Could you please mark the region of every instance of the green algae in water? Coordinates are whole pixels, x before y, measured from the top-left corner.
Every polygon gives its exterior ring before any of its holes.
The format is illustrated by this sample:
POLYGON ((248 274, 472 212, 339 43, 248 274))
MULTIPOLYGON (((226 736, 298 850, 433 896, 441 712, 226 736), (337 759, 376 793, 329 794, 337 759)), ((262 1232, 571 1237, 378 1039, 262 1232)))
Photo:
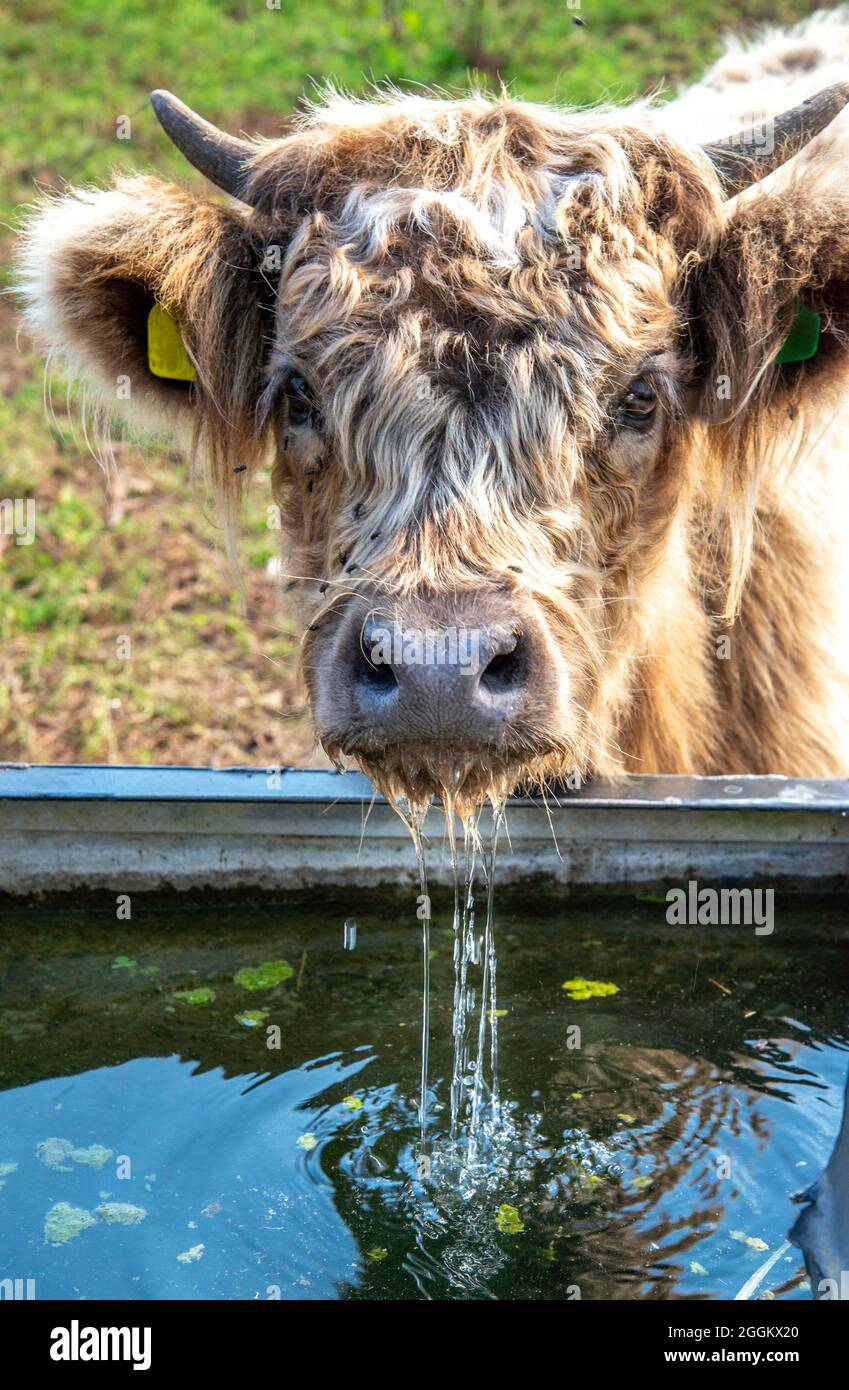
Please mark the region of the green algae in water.
POLYGON ((126 1202, 105 1202, 95 1210, 95 1215, 109 1224, 115 1224, 123 1226, 131 1226, 139 1224, 147 1217, 148 1213, 145 1208, 126 1202))
POLYGON ((294 975, 294 968, 284 959, 263 962, 260 966, 246 967, 239 970, 234 977, 234 983, 242 988, 253 991, 272 988, 289 979, 294 975))
POLYGON ((114 1154, 112 1150, 95 1143, 86 1149, 74 1148, 69 1155, 73 1161, 79 1164, 95 1168, 102 1168, 114 1154))
POLYGON ((65 1200, 54 1205, 48 1212, 45 1221, 44 1230, 45 1242, 54 1245, 63 1245, 74 1239, 83 1232, 96 1224, 96 1218, 89 1210, 71 1205, 65 1200))
POLYGON ((503 1234, 515 1235, 524 1231, 525 1226, 516 1207, 507 1203, 502 1203, 498 1209, 495 1220, 496 1229, 503 1234))
POLYGON ((63 1161, 69 1157, 74 1147, 70 1141, 58 1138, 48 1138, 37 1145, 36 1153, 46 1167, 58 1172, 73 1172, 72 1167, 63 1161))
POLYGON ((569 998, 576 1001, 584 1001, 595 998, 601 998, 614 995, 619 992, 619 988, 616 984, 577 977, 563 982, 562 989, 567 992, 569 998))
POLYGON ((201 1259, 205 1252, 205 1246, 202 1242, 178 1254, 176 1258, 180 1263, 185 1264, 193 1263, 201 1259))
POLYGON ((53 1206, 47 1214, 44 1229, 45 1240, 51 1245, 63 1245, 74 1239, 84 1231, 96 1225, 99 1218, 108 1224, 127 1227, 140 1224, 148 1215, 147 1210, 132 1203, 122 1202, 105 1202, 93 1211, 62 1201, 53 1206))
POLYGON ((758 1252, 763 1252, 769 1250, 769 1245, 762 1238, 758 1237, 749 1236, 743 1231, 739 1230, 735 1230, 730 1233, 731 1239, 745 1245, 758 1252))
POLYGON ((255 1009, 257 1010, 246 1010, 239 1014, 235 1015, 235 1020, 244 1027, 252 1029, 260 1026, 265 1022, 269 1015, 267 1010, 255 1009))
POLYGON ((175 992, 173 997, 191 1006, 202 1007, 215 1001, 216 993, 211 987, 198 987, 175 992))
POLYGON ((56 1137, 51 1137, 39 1143, 36 1149, 37 1154, 46 1167, 58 1172, 73 1172, 72 1167, 65 1161, 71 1159, 75 1164, 101 1169, 113 1155, 113 1150, 99 1144, 92 1145, 87 1148, 76 1147, 70 1140, 56 1137))

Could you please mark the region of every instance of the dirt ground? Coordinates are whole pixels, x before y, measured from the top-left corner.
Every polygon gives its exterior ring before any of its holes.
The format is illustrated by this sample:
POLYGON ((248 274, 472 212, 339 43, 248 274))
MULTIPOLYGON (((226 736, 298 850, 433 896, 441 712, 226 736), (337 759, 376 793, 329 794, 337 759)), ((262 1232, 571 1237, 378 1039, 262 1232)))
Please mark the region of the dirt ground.
POLYGON ((327 765, 314 745, 298 670, 299 631, 284 615, 269 568, 275 537, 265 530, 262 479, 247 520, 243 569, 247 603, 245 614, 204 502, 190 487, 184 462, 175 456, 148 457, 132 443, 117 443, 118 473, 111 486, 87 448, 61 390, 54 395, 55 423, 50 423, 42 399, 41 372, 24 339, 17 343, 13 306, 0 300, 0 409, 3 413, 0 497, 35 501, 36 527, 33 545, 17 545, 13 535, 0 535, 0 759, 8 761, 204 764, 327 765))

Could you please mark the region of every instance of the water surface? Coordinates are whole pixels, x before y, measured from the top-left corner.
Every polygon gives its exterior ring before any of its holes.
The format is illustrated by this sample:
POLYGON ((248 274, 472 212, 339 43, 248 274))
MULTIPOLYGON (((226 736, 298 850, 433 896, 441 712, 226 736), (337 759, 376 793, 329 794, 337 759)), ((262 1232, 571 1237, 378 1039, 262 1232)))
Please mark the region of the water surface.
MULTIPOLYGON (((849 923, 841 903, 777 904, 775 934, 758 938, 751 928, 671 928, 662 903, 647 901, 496 902, 501 1126, 471 1175, 449 1152, 454 982, 451 895, 435 893, 431 927, 429 1091, 425 1147, 420 1138, 421 925, 407 899, 373 906, 169 907, 134 903, 132 921, 115 921, 114 910, 37 908, 0 916, 0 1277, 35 1278, 38 1298, 407 1299, 731 1298, 781 1245, 796 1212, 789 1195, 818 1176, 836 1138, 849 1059, 849 923), (577 977, 617 986, 617 993, 573 1001, 562 984, 577 977), (357 920, 356 950, 344 950, 343 922, 357 920), (283 960, 292 968, 245 976, 241 971, 283 960)), ((764 1277, 753 1296, 810 1298, 799 1252, 789 1247, 764 1277)))

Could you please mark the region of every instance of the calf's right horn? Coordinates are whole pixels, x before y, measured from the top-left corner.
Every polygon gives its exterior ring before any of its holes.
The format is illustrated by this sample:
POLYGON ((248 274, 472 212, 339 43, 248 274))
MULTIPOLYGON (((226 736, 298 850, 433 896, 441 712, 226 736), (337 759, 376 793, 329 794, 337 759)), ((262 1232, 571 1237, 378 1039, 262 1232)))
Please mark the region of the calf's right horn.
POLYGON ((841 112, 849 101, 849 81, 828 87, 772 120, 772 139, 768 147, 758 148, 754 137, 760 126, 752 126, 703 147, 719 175, 727 198, 731 198, 752 184, 761 180, 797 153, 841 112))

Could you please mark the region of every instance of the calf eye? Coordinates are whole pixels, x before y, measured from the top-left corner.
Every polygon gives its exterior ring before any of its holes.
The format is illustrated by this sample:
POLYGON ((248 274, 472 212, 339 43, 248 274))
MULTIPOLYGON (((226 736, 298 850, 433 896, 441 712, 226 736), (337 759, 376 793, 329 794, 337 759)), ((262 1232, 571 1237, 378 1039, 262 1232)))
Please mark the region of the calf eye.
POLYGON ((283 385, 283 390, 286 402, 287 422, 294 427, 305 426, 310 422, 313 412, 313 401, 309 386, 303 376, 293 371, 286 378, 283 385))
POLYGON ((657 405, 657 394, 646 377, 638 376, 631 381, 627 390, 618 403, 616 414, 617 423, 622 427, 638 430, 648 428, 653 420, 657 405))

